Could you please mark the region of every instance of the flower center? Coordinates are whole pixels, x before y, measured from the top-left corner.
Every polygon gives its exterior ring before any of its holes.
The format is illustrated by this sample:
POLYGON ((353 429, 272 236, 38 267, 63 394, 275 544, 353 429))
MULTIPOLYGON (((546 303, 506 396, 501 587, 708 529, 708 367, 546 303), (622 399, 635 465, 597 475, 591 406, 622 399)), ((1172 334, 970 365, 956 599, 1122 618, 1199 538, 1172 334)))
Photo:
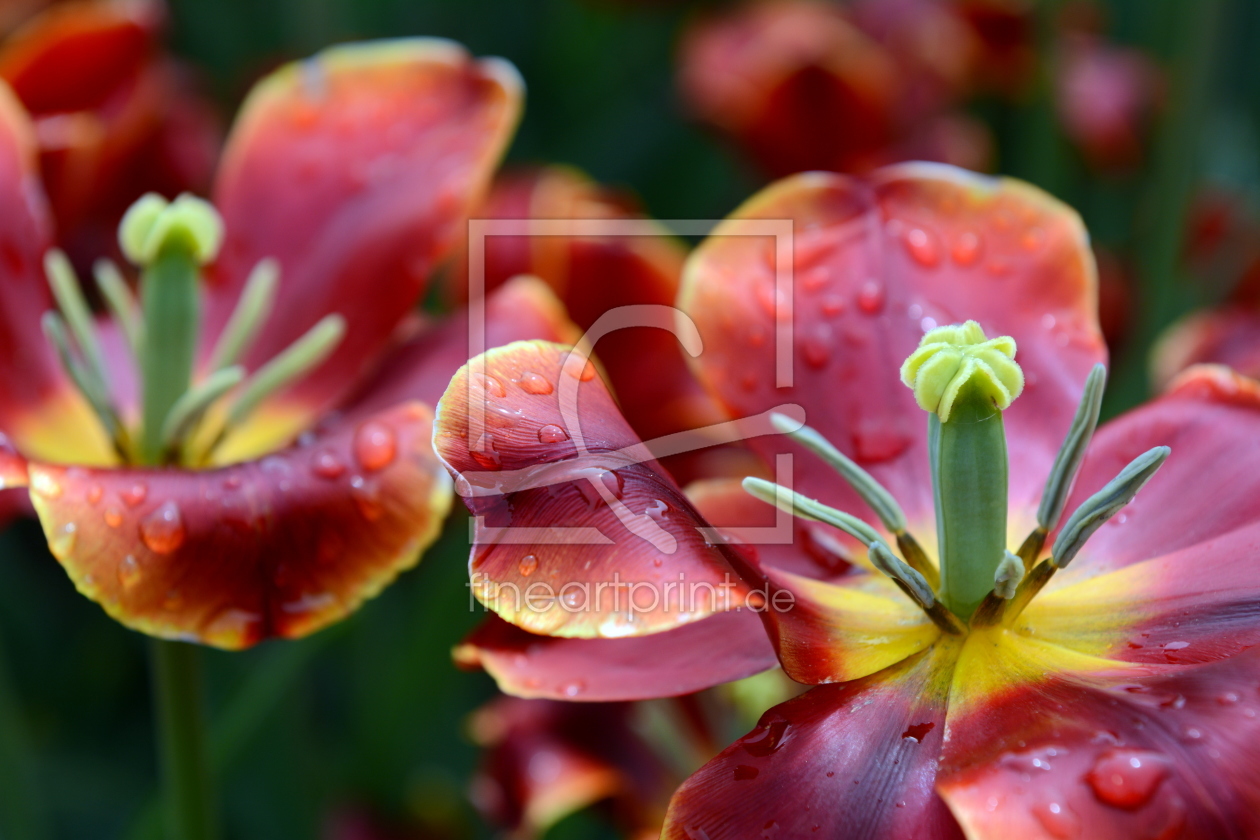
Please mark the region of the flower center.
POLYGON ((221 444, 269 396, 314 369, 335 349, 345 331, 343 317, 329 314, 285 350, 250 374, 238 363, 269 318, 278 279, 278 265, 265 259, 254 268, 234 311, 203 367, 197 364, 202 268, 215 259, 222 240, 223 222, 210 203, 186 194, 171 202, 149 193, 127 210, 118 230, 122 253, 140 269, 138 300, 115 265, 104 259, 95 268, 96 282, 108 309, 126 340, 140 388, 140 404, 132 419, 116 399, 96 323, 66 255, 54 249, 46 255, 45 266, 58 308, 43 314, 43 329, 56 349, 65 372, 89 404, 123 464, 178 465, 193 468, 209 465, 221 444))
POLYGON ((1039 562, 1048 535, 1058 527, 1069 493, 1098 420, 1106 369, 1097 364, 1086 381, 1085 393, 1045 485, 1035 528, 1015 553, 1007 549, 1008 461, 1002 414, 1023 391, 1023 373, 1015 361, 1016 345, 1010 337, 987 338, 976 321, 931 329, 901 368, 901 380, 914 391, 917 403, 929 413, 928 432, 940 565, 934 566, 907 529, 904 513, 885 488, 813 430, 781 417, 777 427, 824 459, 870 505, 894 539, 900 556, 874 528, 857 518, 760 479, 744 479, 746 491, 799 517, 834 525, 867 545, 872 566, 892 579, 945 632, 961 634, 971 627, 991 626, 1016 616, 1059 569, 1067 565, 1097 528, 1124 507, 1156 472, 1171 451, 1159 446, 1136 458, 1102 489, 1080 505, 1059 531, 1049 556, 1039 562))

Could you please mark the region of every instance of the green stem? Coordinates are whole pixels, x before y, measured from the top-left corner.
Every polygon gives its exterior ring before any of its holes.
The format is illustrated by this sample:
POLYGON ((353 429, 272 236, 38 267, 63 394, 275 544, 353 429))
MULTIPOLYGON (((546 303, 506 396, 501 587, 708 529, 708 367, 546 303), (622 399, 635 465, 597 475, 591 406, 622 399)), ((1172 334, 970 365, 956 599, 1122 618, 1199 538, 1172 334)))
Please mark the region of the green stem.
POLYGON ((142 367, 143 389, 143 431, 140 448, 142 461, 146 464, 161 463, 164 453, 162 429, 171 408, 189 389, 194 361, 198 320, 198 294, 199 270, 191 254, 184 247, 170 247, 163 250, 150 266, 144 270, 142 280, 142 303, 144 315, 145 339, 142 367))
POLYGON ((152 643, 152 657, 168 834, 171 840, 213 840, 217 835, 202 711, 199 649, 189 644, 155 639, 152 643))
POLYGON ((1008 464, 1002 414, 978 388, 967 385, 954 402, 949 421, 942 423, 934 412, 929 417, 929 429, 941 564, 941 589, 938 599, 960 618, 966 621, 994 586, 994 576, 1006 550, 1008 464))

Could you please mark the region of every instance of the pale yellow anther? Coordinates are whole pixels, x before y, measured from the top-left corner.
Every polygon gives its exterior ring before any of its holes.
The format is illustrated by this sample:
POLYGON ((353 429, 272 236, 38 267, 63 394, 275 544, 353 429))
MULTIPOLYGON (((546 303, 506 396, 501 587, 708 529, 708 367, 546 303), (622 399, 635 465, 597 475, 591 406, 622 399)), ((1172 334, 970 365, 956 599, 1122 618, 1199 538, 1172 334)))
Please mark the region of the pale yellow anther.
POLYGON ((164 248, 178 243, 201 265, 211 262, 218 253, 223 237, 223 222, 216 210, 209 202, 186 193, 169 202, 156 193, 148 193, 135 202, 123 217, 119 229, 119 242, 122 252, 133 263, 142 267, 152 264, 164 248))
POLYGON ((938 327, 925 334, 918 349, 906 360, 901 369, 901 380, 913 390, 918 405, 927 411, 936 413, 942 422, 947 422, 956 398, 964 386, 970 386, 991 399, 998 410, 1005 410, 1022 391, 1024 384, 1022 370, 1014 360, 1016 345, 1013 338, 1006 336, 988 339, 977 322, 969 321, 963 324, 938 327))

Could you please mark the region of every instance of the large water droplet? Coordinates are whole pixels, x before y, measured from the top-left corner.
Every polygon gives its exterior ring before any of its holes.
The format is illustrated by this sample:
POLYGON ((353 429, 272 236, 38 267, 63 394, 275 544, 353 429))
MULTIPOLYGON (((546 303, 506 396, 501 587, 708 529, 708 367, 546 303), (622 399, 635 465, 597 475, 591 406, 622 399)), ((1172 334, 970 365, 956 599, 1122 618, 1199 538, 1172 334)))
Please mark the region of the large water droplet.
POLYGON ((530 576, 537 570, 538 564, 538 557, 533 554, 526 554, 520 560, 518 564, 518 569, 521 575, 526 576, 530 576))
POLYGON ((911 725, 902 733, 902 738, 912 740, 917 743, 921 743, 927 735, 935 726, 934 722, 930 721, 911 725))
POLYGON ((982 248, 982 241, 979 235, 973 232, 963 232, 956 240, 951 251, 952 258, 958 265, 966 267, 975 264, 979 258, 982 248))
POLYGON ((472 377, 472 383, 486 393, 499 398, 506 397, 506 391, 502 383, 495 376, 477 374, 472 377))
POLYGON ((915 262, 925 267, 934 267, 940 263, 940 252, 935 235, 931 231, 920 228, 912 228, 905 233, 903 240, 907 251, 915 262))
POLYGON ((354 442, 354 456, 366 471, 376 471, 384 468, 393 462, 397 454, 397 438, 393 430, 379 421, 368 421, 361 425, 356 432, 354 442))
POLYGON ((562 427, 551 424, 540 427, 537 434, 540 442, 548 444, 561 442, 569 439, 568 435, 562 427))
POLYGON ((117 578, 120 584, 127 588, 131 588, 140 580, 141 574, 141 569, 139 563, 134 555, 128 554, 120 562, 117 569, 117 578))
POLYGON ((883 308, 885 301, 885 292, 883 284, 879 281, 874 279, 867 279, 858 290, 856 301, 860 310, 869 315, 878 314, 883 308))
POLYGON ((744 750, 753 756, 760 757, 768 756, 780 749, 791 729, 791 724, 785 720, 777 720, 761 726, 747 737, 742 743, 744 750))
POLYGON ((548 395, 552 393, 554 388, 551 382, 546 378, 534 372, 526 371, 521 376, 519 382, 520 388, 530 394, 539 395, 548 395))
POLYGON ((1155 752, 1130 749, 1113 749, 1102 753, 1086 776, 1086 780, 1099 800, 1106 804, 1128 810, 1138 808, 1150 801, 1169 772, 1169 761, 1164 755, 1155 752))
POLYGON ((186 531, 178 505, 173 501, 167 501, 142 520, 140 527, 140 535, 143 542, 151 551, 163 555, 172 553, 182 546, 186 537, 186 531))
POLYGON ((500 453, 495 449, 493 436, 489 433, 483 433, 478 440, 476 445, 470 450, 470 455, 481 468, 487 470, 500 470, 502 466, 500 453))

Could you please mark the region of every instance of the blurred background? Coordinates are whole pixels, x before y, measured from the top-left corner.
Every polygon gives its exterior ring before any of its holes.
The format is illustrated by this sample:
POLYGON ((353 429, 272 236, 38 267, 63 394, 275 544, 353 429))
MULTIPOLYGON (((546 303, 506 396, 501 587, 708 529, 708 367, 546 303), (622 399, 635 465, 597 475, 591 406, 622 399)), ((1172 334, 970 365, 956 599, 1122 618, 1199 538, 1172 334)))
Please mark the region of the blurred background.
MULTIPOLYGON (((514 62, 527 82, 525 117, 508 156, 511 164, 568 164, 620 192, 657 219, 722 218, 768 180, 804 168, 859 172, 890 161, 927 158, 1030 180, 1079 209, 1091 233, 1100 265, 1102 316, 1116 367, 1107 413, 1125 409, 1190 360, 1213 359, 1260 366, 1260 27, 1260 5, 1248 0, 879 0, 761 4, 553 0, 170 0, 146 47, 178 61, 177 113, 194 140, 163 149, 171 164, 158 183, 204 188, 217 142, 250 85, 271 68, 343 40, 435 34, 514 62)), ((426 559, 350 620, 301 643, 269 643, 240 655, 207 651, 207 686, 227 836, 243 838, 462 838, 494 836, 500 829, 473 806, 518 825, 495 782, 473 779, 481 754, 472 737, 494 742, 511 721, 468 715, 496 695, 488 676, 455 670, 449 651, 480 620, 467 590, 467 524, 461 508, 426 559)), ((18 521, 0 534, 0 839, 154 838, 155 759, 144 639, 114 623, 74 590, 31 521, 18 521)), ((29 3, 5 3, 0 68, 32 110, 57 115, 72 108, 22 83, 22 37, 43 10, 29 3)), ((548 838, 624 837, 615 809, 554 807, 548 838)), ((88 213, 67 192, 56 210, 87 250, 116 219, 109 206, 88 213)), ((718 747, 748 724, 734 712, 730 730, 710 734, 718 747)), ((606 721, 583 724, 607 742, 606 721)), ((602 798, 598 787, 565 803, 602 798)), ((522 747, 519 762, 548 756, 522 747)))

